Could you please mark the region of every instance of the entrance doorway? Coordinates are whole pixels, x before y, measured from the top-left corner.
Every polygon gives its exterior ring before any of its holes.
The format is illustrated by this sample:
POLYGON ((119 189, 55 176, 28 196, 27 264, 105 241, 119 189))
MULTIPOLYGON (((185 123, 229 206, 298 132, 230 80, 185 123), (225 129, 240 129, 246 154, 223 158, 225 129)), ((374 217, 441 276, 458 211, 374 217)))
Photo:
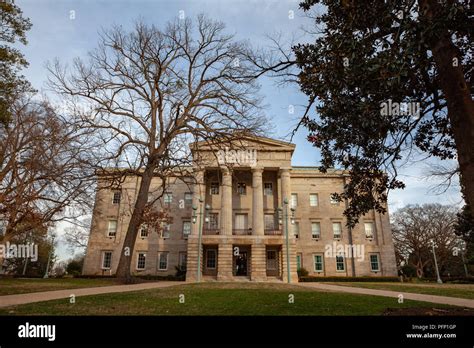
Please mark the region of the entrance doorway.
POLYGON ((271 247, 267 247, 266 250, 266 272, 267 276, 274 277, 280 277, 280 255, 281 247, 277 247, 273 246, 271 247))
POLYGON ((244 251, 240 253, 236 260, 236 275, 239 276, 247 276, 248 266, 248 256, 246 251, 244 251))
POLYGON ((233 245, 233 276, 242 276, 244 277, 249 276, 250 270, 249 272, 250 256, 250 248, 247 246, 239 246, 233 245))

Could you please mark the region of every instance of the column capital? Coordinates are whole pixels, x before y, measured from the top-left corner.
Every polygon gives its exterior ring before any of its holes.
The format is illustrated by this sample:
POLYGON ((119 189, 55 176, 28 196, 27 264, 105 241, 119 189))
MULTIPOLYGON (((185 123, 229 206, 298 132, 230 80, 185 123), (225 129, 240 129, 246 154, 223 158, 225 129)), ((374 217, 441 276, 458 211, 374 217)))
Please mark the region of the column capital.
POLYGON ((232 173, 232 169, 226 166, 220 166, 219 168, 223 175, 228 175, 232 173))
POLYGON ((205 170, 204 168, 199 168, 195 167, 194 169, 193 167, 193 175, 196 181, 196 183, 201 184, 205 183, 204 182, 205 170))
POLYGON ((264 168, 262 167, 252 167, 251 170, 252 173, 255 174, 262 174, 264 170, 264 168))
POLYGON ((280 167, 279 170, 280 175, 282 174, 286 174, 288 173, 289 175, 291 168, 292 167, 280 167))

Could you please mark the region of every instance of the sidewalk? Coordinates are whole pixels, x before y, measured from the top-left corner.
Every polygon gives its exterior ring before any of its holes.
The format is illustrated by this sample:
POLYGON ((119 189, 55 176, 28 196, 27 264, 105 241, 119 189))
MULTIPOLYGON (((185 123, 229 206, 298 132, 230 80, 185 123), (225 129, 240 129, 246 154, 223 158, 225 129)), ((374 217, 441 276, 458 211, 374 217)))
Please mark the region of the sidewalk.
POLYGON ((163 282, 158 282, 123 285, 110 286, 87 288, 70 289, 30 293, 24 294, 0 296, 0 308, 5 307, 24 304, 60 299, 69 299, 71 295, 74 295, 75 297, 111 293, 116 293, 133 291, 160 288, 164 288, 177 285, 187 284, 183 282, 177 282, 165 281, 163 282))
POLYGON ((311 283, 298 283, 298 286, 302 286, 307 288, 311 288, 317 290, 323 290, 339 292, 344 292, 358 294, 380 296, 398 298, 401 293, 404 300, 412 300, 435 303, 472 308, 474 308, 474 300, 460 298, 441 296, 403 292, 383 290, 379 290, 344 286, 326 284, 322 283, 311 283))

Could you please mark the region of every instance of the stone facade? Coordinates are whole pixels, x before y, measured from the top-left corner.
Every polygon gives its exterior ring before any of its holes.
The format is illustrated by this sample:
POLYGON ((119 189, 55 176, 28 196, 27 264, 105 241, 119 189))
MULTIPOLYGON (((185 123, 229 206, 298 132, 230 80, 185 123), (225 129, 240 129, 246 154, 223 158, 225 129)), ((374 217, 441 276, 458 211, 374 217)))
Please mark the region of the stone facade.
MULTIPOLYGON (((359 224, 349 232, 343 216, 344 202, 331 201, 331 193, 342 192, 347 175, 339 170, 322 174, 315 167, 291 167, 291 159, 295 145, 266 138, 249 137, 223 150, 200 143, 193 144, 193 176, 185 179, 169 178, 167 193, 157 204, 157 209, 166 209, 172 217, 170 225, 159 232, 144 229, 143 233, 139 232, 133 254, 132 269, 135 274, 152 275, 174 275, 177 267, 186 267, 186 281, 208 280, 229 281, 243 279, 254 281, 280 280, 298 282, 297 269, 302 266, 313 276, 396 276, 396 270, 394 250, 388 216, 373 211, 361 218, 359 224)), ((89 242, 83 272, 89 275, 106 275, 115 273, 129 220, 140 182, 140 178, 128 177, 118 190, 98 189, 89 242)), ((160 188, 157 181, 152 183, 151 194, 160 188)))

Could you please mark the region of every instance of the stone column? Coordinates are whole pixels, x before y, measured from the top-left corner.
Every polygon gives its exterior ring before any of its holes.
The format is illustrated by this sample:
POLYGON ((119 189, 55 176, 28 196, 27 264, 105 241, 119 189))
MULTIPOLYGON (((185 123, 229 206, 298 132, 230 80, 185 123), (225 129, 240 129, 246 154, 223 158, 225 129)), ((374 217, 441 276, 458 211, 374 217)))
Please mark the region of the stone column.
MULTIPOLYGON (((290 269, 291 279, 291 283, 298 283, 298 279, 296 259, 296 240, 293 238, 291 238, 289 244, 290 269)), ((283 282, 288 282, 287 263, 287 259, 286 244, 287 243, 283 242, 282 249, 282 278, 283 282)))
POLYGON ((203 204, 202 208, 204 212, 204 206, 205 202, 201 203, 199 201, 200 198, 205 201, 206 192, 205 191, 204 170, 195 169, 194 175, 195 181, 193 188, 193 194, 192 205, 196 207, 196 222, 191 224, 191 234, 188 238, 187 243, 187 261, 186 282, 193 282, 197 281, 197 273, 198 267, 202 267, 203 262, 202 247, 200 251, 198 245, 199 222, 200 218, 199 214, 200 210, 200 204, 203 204), (200 252, 200 265, 198 265, 198 255, 200 252))
POLYGON ((281 169, 280 167, 281 187, 282 201, 282 205, 285 198, 288 199, 288 202, 291 203, 291 192, 290 173, 290 169, 286 167, 282 167, 281 169))
POLYGON ((220 233, 222 235, 232 235, 232 188, 232 175, 231 171, 227 168, 222 168, 222 192, 221 199, 220 222, 221 220, 220 233))
POLYGON ((198 235, 192 235, 188 237, 187 246, 187 259, 186 282, 197 282, 197 271, 200 266, 202 270, 203 261, 203 257, 202 248, 201 249, 201 255, 200 259, 201 261, 199 267, 197 263, 199 250, 198 245, 198 235))
MULTIPOLYGON (((204 178, 204 170, 196 170, 194 175, 195 179, 195 183, 193 189, 193 194, 192 205, 198 208, 195 213, 197 219, 196 223, 192 223, 191 234, 197 236, 199 228, 199 220, 200 204, 199 200, 200 198, 205 201, 206 192, 206 188, 204 178)), ((204 207, 205 203, 204 201, 202 208, 204 213, 204 207)), ((204 226, 204 221, 203 224, 204 226)))
POLYGON ((233 279, 233 255, 232 242, 224 240, 218 244, 218 261, 217 265, 218 269, 217 276, 217 280, 222 281, 229 281, 233 279))
POLYGON ((263 202, 263 197, 262 178, 263 168, 252 168, 252 190, 253 194, 252 211, 252 235, 264 235, 264 225, 263 202))
POLYGON ((254 240, 251 249, 251 268, 250 279, 253 281, 263 281, 267 280, 266 271, 266 247, 264 243, 260 242, 260 243, 254 240))

